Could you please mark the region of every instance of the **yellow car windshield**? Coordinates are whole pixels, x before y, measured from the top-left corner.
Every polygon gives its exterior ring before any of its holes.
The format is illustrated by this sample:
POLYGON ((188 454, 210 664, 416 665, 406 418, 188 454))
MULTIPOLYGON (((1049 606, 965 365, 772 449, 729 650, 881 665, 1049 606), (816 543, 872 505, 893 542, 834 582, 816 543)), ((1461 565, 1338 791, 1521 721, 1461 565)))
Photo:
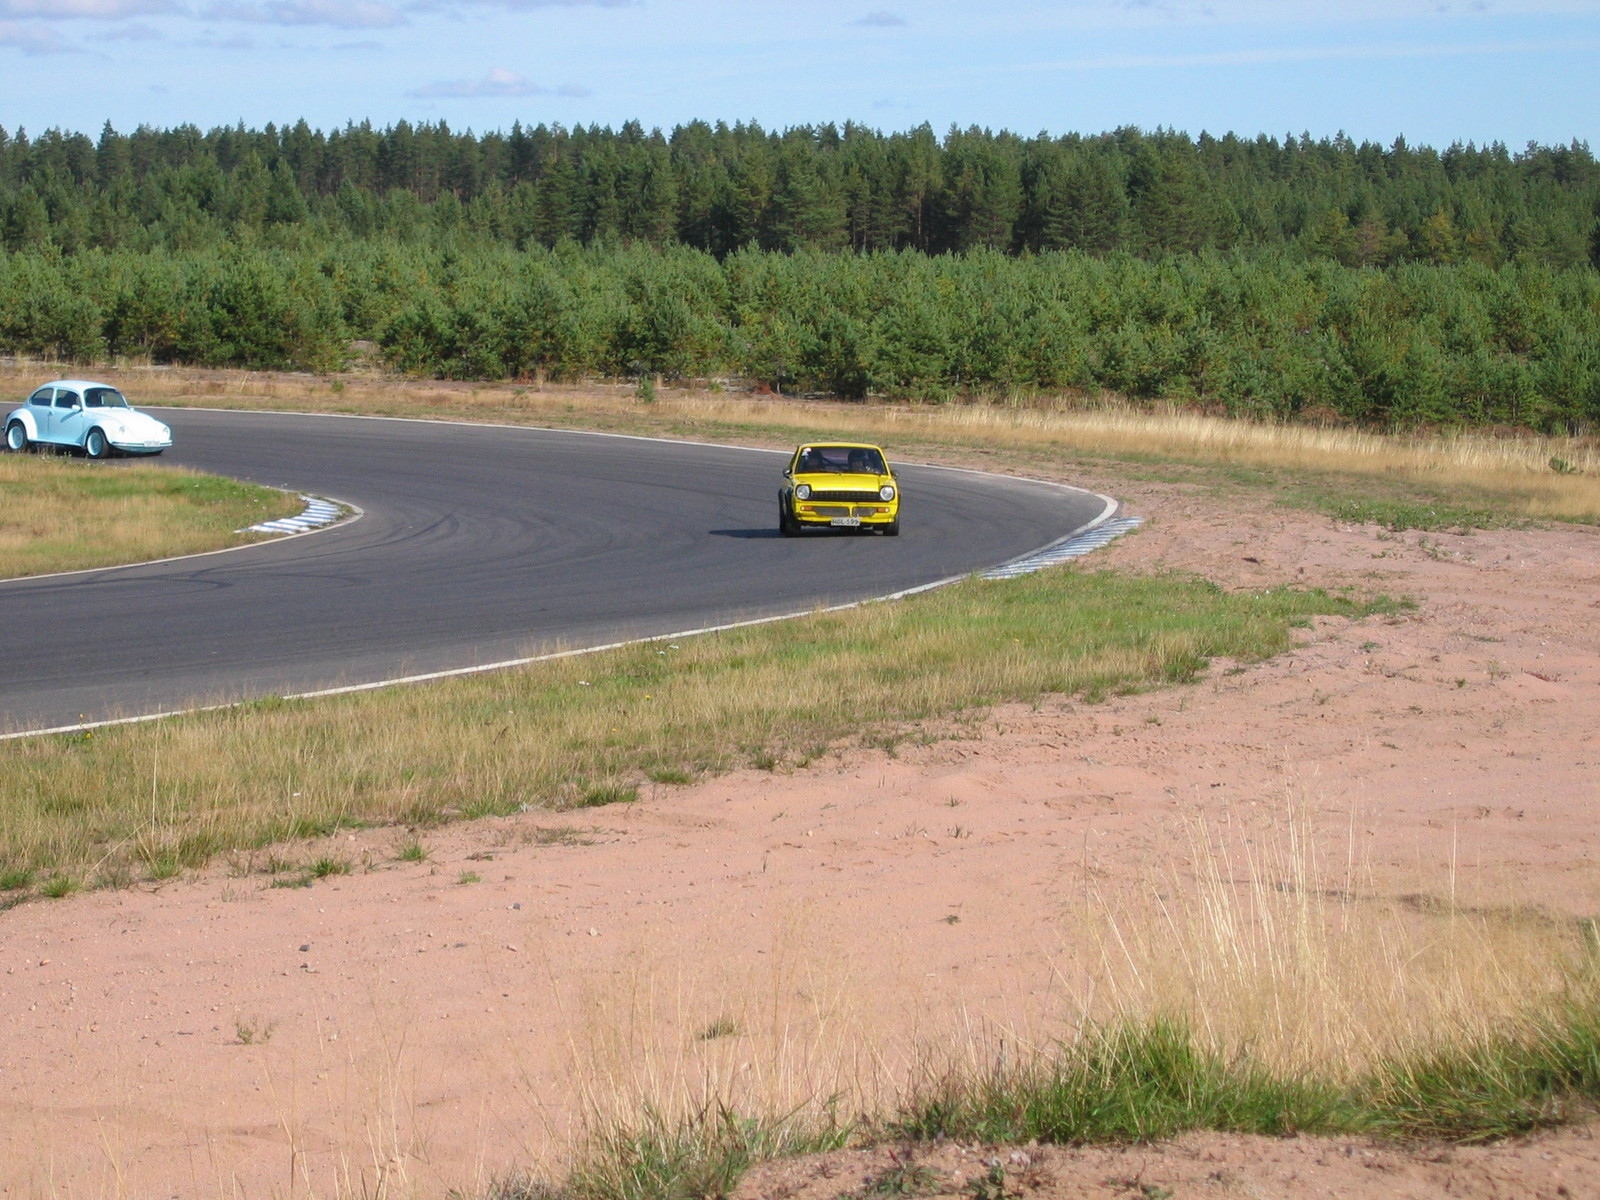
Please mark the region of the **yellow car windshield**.
POLYGON ((884 475, 888 473, 881 454, 876 448, 853 446, 809 446, 802 448, 797 458, 796 473, 842 473, 884 475))

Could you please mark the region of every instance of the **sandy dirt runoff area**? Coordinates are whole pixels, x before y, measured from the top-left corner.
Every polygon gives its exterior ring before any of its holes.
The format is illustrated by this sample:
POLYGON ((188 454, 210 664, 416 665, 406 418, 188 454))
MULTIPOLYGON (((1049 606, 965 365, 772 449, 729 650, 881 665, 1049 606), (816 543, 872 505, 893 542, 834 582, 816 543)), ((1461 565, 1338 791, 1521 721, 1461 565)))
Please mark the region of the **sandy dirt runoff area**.
MULTIPOLYGON (((671 1108, 715 1090, 749 1106, 838 1090, 852 1103, 883 1102, 926 1064, 999 1054, 1059 1036, 1114 988, 1152 986, 1151 955, 1122 945, 1121 969, 1106 968, 1120 912, 1153 894, 1170 918, 1197 894, 1275 871, 1266 844, 1298 829, 1344 882, 1317 902, 1401 914, 1426 936, 1446 902, 1537 930, 1599 913, 1600 531, 1572 527, 1450 535, 1391 534, 1265 503, 1224 501, 1180 484, 1096 481, 1149 523, 1073 569, 1194 572, 1233 590, 1296 583, 1409 595, 1418 606, 1398 616, 1316 620, 1294 652, 1261 664, 1215 663, 1201 683, 1091 704, 1061 699, 1004 708, 890 748, 844 747, 804 766, 645 789, 636 804, 565 814, 535 812, 421 832, 426 861, 399 859, 404 830, 371 831, 275 852, 295 859, 344 855, 356 869, 305 888, 273 887, 264 852, 173 882, 29 903, 0 914, 0 1197, 439 1197, 472 1193, 521 1166, 558 1168, 581 1113, 650 1096, 671 1108), (1240 858, 1208 872, 1202 847, 1216 830, 1242 832, 1240 858)), ((1600 1197, 1600 1147, 1583 1127, 1475 1149, 1202 1135, 1127 1150, 940 1146, 916 1152, 949 1190, 961 1191, 998 1157, 1012 1185, 1039 1197, 1600 1197)), ((880 1148, 770 1165, 745 1178, 739 1196, 833 1200, 892 1162, 880 1148)))

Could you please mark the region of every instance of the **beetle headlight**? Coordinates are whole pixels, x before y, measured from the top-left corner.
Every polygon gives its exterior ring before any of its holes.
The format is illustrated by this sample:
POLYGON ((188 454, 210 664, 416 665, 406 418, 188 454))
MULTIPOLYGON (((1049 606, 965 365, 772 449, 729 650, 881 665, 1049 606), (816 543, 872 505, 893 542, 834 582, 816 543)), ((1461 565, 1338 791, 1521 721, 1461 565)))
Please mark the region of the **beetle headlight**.
POLYGON ((809 484, 801 483, 795 486, 794 492, 795 498, 802 501, 809 500, 812 490, 809 484))
POLYGON ((881 486, 878 493, 881 500, 886 501, 892 501, 895 497, 896 491, 893 485, 887 484, 881 486))

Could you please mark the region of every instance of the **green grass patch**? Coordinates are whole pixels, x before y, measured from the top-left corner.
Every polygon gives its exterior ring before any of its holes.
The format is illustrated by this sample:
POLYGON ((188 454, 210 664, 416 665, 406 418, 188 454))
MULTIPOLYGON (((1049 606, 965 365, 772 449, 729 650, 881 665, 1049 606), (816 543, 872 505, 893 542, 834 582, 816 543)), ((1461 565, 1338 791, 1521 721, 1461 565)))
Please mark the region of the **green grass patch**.
POLYGON ((1490 1141, 1593 1118, 1600 1109, 1600 1006, 1591 988, 1586 995, 1564 997, 1554 1010, 1529 1023, 1525 1029, 1492 1034, 1386 1061, 1365 1085, 1372 1129, 1397 1137, 1470 1143, 1490 1141))
POLYGON ((1305 1078, 1282 1077, 1244 1055, 1227 1055, 1200 1047, 1185 1023, 1160 1018, 1145 1022, 1125 1022, 1087 1032, 1080 1041, 1023 1066, 977 1076, 958 1074, 935 1080, 884 1125, 887 1136, 921 1141, 949 1137, 989 1144, 1039 1142, 1063 1144, 1148 1142, 1199 1129, 1279 1136, 1293 1133, 1353 1128, 1360 1122, 1348 1096, 1339 1087, 1305 1078))
POLYGON ((1533 522, 1527 514, 1530 497, 1511 489, 1495 492, 1479 487, 1459 486, 1440 481, 1431 486, 1416 479, 1378 473, 1235 465, 1173 464, 1174 480, 1201 485, 1220 498, 1242 489, 1270 495, 1284 506, 1318 512, 1342 522, 1379 525, 1391 531, 1466 532, 1475 529, 1524 528, 1533 522))
POLYGON ((658 767, 647 770, 646 775, 650 782, 665 785, 687 785, 693 782, 693 776, 686 771, 675 767, 658 767))
POLYGON ((586 808, 606 806, 621 803, 630 803, 638 799, 638 786, 633 784, 610 783, 594 785, 584 789, 572 807, 586 808))
POLYGON ((0 490, 7 500, 0 512, 0 579, 137 562, 203 552, 262 540, 264 535, 238 532, 252 524, 298 513, 304 504, 297 496, 224 478, 155 464, 90 462, 52 454, 0 454, 0 490))
MULTIPOLYGON (((633 1122, 612 1122, 579 1147, 576 1166, 558 1183, 521 1177, 489 1192, 493 1200, 693 1200, 728 1193, 750 1167, 761 1161, 853 1145, 897 1144, 890 1166, 844 1196, 914 1195, 938 1189, 939 1181, 915 1162, 915 1147, 949 1138, 978 1145, 1147 1143, 1201 1130, 1268 1136, 1371 1136, 1401 1141, 1484 1142, 1592 1118, 1600 1101, 1600 1010, 1591 987, 1578 987, 1514 1030, 1479 1039, 1443 1037, 1437 1047, 1392 1060, 1353 1080, 1283 1073, 1255 1060, 1246 1047, 1207 1048, 1182 1019, 1157 1016, 1096 1026, 1023 1062, 981 1071, 962 1067, 923 1081, 891 1115, 840 1121, 832 1099, 770 1121, 713 1107, 673 1121, 648 1106, 633 1122)), ((1005 1179, 992 1175, 972 1190, 977 1200, 1004 1195, 1005 1179)))
POLYGON ((1428 532, 1467 532, 1474 529, 1524 528, 1529 522, 1506 509, 1457 502, 1441 497, 1417 499, 1393 495, 1339 495, 1324 490, 1303 493, 1285 502, 1293 503, 1297 500, 1340 521, 1379 525, 1393 532, 1412 530, 1428 532))
POLYGON ((1148 1142, 1199 1129, 1270 1136, 1369 1134, 1399 1139, 1471 1143, 1497 1140, 1592 1118, 1600 1106, 1600 1006, 1590 988, 1558 999, 1549 1011, 1529 1017, 1522 1028, 1480 1037, 1441 1038, 1436 1045, 1381 1061, 1374 1070, 1352 1081, 1284 1074, 1255 1061, 1246 1049, 1215 1050, 1202 1047, 1184 1022, 1160 1017, 1099 1027, 1029 1063, 984 1074, 956 1073, 925 1084, 897 1113, 877 1126, 877 1137, 925 1141, 948 1137, 988 1143, 1121 1144, 1148 1142))
POLYGON ((349 875, 353 867, 348 859, 330 856, 322 856, 313 860, 306 868, 308 874, 314 879, 321 879, 339 875, 349 875))
MULTIPOLYGON (((336 876, 349 875, 353 869, 350 860, 335 856, 319 856, 296 866, 270 854, 262 868, 275 876, 270 886, 274 888, 292 889, 309 888, 317 881, 336 876)), ((158 878, 153 871, 147 868, 149 877, 158 878)))
POLYGON ((750 1167, 763 1161, 842 1148, 852 1140, 853 1128, 834 1119, 830 1109, 811 1117, 794 1114, 768 1119, 742 1115, 722 1105, 710 1105, 683 1119, 672 1119, 650 1108, 635 1122, 610 1124, 593 1133, 590 1142, 567 1179, 557 1185, 532 1177, 509 1180, 490 1191, 491 1200, 695 1200, 725 1196, 750 1167))
POLYGON ((1091 700, 1193 680, 1215 655, 1250 661, 1288 648, 1291 628, 1318 613, 1357 617, 1396 606, 1286 589, 1238 595, 1189 577, 1132 577, 1062 568, 1011 581, 969 581, 907 600, 689 639, 666 655, 650 644, 421 687, 195 714, 151 724, 20 740, 0 760, 0 874, 78 872, 89 883, 166 873, 172 855, 188 867, 215 855, 362 825, 412 823, 419 812, 454 817, 627 802, 653 771, 695 777, 744 765, 798 762, 836 740, 870 742, 922 723, 936 734, 954 714, 1053 692, 1091 700))

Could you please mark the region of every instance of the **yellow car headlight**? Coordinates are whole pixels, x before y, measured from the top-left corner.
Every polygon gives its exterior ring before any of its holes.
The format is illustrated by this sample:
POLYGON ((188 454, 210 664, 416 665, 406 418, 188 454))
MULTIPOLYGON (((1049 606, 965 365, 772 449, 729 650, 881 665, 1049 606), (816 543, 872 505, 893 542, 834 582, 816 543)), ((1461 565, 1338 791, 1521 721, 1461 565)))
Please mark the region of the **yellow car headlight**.
POLYGON ((887 484, 880 487, 879 492, 880 499, 884 501, 892 501, 895 497, 896 491, 893 485, 887 484))
POLYGON ((802 501, 806 501, 810 498, 812 490, 809 484, 801 483, 794 488, 794 494, 795 498, 802 501))

